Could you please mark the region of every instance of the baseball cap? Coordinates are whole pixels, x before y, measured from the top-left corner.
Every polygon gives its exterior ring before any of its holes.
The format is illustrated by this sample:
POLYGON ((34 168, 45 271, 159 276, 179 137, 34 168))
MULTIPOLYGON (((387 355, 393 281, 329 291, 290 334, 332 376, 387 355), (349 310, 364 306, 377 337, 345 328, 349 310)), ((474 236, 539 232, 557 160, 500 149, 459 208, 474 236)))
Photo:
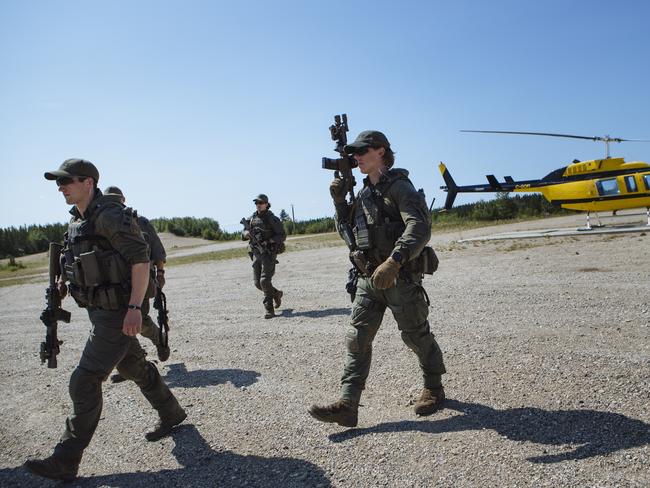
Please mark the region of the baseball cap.
POLYGON ((91 162, 86 160, 73 158, 74 159, 68 159, 61 164, 58 170, 44 173, 44 177, 49 180, 55 180, 60 177, 75 177, 73 176, 89 177, 93 178, 96 183, 99 179, 99 173, 96 167, 91 162))

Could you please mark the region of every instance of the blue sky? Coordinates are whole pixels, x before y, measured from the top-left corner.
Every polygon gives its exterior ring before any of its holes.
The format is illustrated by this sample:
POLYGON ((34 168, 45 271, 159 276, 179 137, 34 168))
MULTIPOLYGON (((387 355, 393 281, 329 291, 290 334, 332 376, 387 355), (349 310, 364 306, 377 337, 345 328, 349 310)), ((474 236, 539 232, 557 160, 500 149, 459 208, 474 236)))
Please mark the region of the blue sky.
MULTIPOLYGON (((5 184, 0 196, 0 226, 67 221, 67 208, 55 185, 42 177, 70 156, 92 160, 100 169, 100 187, 118 185, 126 192, 127 202, 148 217, 179 216, 213 217, 229 230, 237 229, 240 218, 253 212, 252 197, 267 192, 275 210, 295 208, 296 218, 305 219, 333 214, 327 187, 333 173, 320 169, 321 156, 335 157, 327 129, 335 113, 348 112, 351 139, 364 128, 385 131, 397 154, 396 166, 409 169, 415 185, 441 206, 444 200, 437 163, 444 160, 458 184, 483 183, 487 173, 524 179, 538 178, 576 158, 583 160, 604 156, 603 144, 565 139, 459 133, 459 129, 519 130, 650 139, 650 1, 453 1, 325 1, 61 1, 1 0, 0 5, 0 163, 5 184)), ((611 153, 632 160, 650 161, 650 142, 614 145, 611 153)), ((471 201, 461 194, 457 203, 471 201)))

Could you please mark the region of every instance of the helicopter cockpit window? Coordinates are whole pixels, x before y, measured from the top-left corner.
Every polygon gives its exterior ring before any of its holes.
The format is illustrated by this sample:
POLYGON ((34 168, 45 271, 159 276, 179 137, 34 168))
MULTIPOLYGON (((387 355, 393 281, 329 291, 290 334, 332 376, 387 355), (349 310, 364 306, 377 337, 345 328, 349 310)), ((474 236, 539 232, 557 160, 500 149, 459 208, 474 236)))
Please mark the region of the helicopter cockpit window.
POLYGON ((597 181, 596 184, 597 189, 600 196, 606 196, 615 195, 619 193, 618 183, 616 178, 611 178, 609 179, 605 179, 597 181))
POLYGON ((626 187, 628 192, 637 192, 637 186, 636 181, 634 176, 627 176, 625 177, 625 181, 626 187))
POLYGON ((643 176, 645 184, 646 190, 650 190, 650 174, 643 176))

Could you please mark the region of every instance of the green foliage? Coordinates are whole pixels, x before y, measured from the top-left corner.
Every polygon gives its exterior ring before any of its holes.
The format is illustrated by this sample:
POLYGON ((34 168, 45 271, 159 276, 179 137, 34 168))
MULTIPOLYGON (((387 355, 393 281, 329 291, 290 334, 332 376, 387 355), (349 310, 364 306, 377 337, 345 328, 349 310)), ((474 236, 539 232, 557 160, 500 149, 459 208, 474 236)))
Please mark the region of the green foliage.
POLYGON ((9 260, 7 264, 0 264, 0 271, 7 271, 14 272, 20 269, 25 269, 26 267, 22 262, 18 261, 16 261, 14 256, 9 256, 9 260))
POLYGON ((11 227, 4 229, 0 229, 0 258, 6 258, 12 256, 22 256, 28 254, 32 254, 46 251, 49 246, 49 242, 63 242, 63 235, 67 229, 67 224, 48 224, 46 225, 35 225, 15 227, 11 227))
POLYGON ((172 218, 160 218, 152 219, 151 222, 157 232, 168 232, 180 237, 196 237, 209 240, 222 241, 240 239, 240 232, 227 232, 222 230, 218 222, 211 218, 206 217, 202 218, 188 217, 174 217, 172 218))
POLYGON ((294 222, 290 220, 284 221, 283 224, 287 235, 293 235, 310 234, 330 232, 335 231, 334 219, 331 217, 323 217, 325 218, 320 218, 294 222))
POLYGON ((553 206, 541 195, 537 194, 512 196, 508 193, 499 193, 496 199, 489 201, 480 201, 475 203, 457 206, 444 213, 434 212, 432 216, 434 223, 459 223, 465 221, 493 221, 542 217, 557 214, 566 214, 570 212, 559 207, 553 206))

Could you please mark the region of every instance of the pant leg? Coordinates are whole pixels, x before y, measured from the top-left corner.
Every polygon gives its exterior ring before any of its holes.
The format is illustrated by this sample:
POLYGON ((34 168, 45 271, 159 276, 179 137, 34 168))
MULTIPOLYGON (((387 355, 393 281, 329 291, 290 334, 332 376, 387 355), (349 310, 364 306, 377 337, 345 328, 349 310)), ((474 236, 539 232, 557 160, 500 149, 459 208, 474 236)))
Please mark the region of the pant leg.
POLYGON ((158 325, 154 321, 149 315, 151 308, 149 299, 144 299, 142 306, 142 326, 141 335, 149 340, 156 346, 160 346, 160 333, 158 325))
POLYGON ((346 336, 346 361, 341 382, 342 388, 340 397, 353 404, 358 404, 362 392, 365 388, 366 381, 369 374, 372 354, 372 343, 382 321, 386 306, 382 296, 374 288, 368 279, 360 277, 357 286, 357 291, 351 314, 350 324, 346 336))
POLYGON ((73 403, 71 415, 67 418, 65 431, 59 443, 55 448, 55 453, 62 458, 71 459, 81 458, 83 451, 89 444, 96 428, 101 414, 103 402, 102 395, 102 383, 114 368, 123 358, 130 346, 132 339, 122 333, 122 325, 125 311, 104 311, 100 314, 89 310, 89 316, 92 324, 91 331, 78 365, 71 375, 69 386, 69 393, 73 403))
POLYGON ((417 355, 422 372, 425 388, 436 388, 441 386, 441 375, 446 373, 441 350, 430 330, 430 326, 427 319, 429 310, 420 282, 407 282, 400 278, 395 286, 385 291, 386 298, 400 330, 403 342, 417 355))
POLYGON ((277 291, 273 286, 272 281, 275 271, 276 260, 274 255, 266 253, 261 256, 261 263, 260 286, 261 289, 264 293, 264 304, 268 307, 272 306, 274 296, 277 291))
POLYGON ((83 452, 90 442, 99 421, 102 409, 102 383, 116 366, 123 376, 136 382, 147 399, 159 412, 174 408, 177 403, 172 393, 163 382, 155 366, 145 360, 145 353, 136 338, 122 334, 122 327, 125 311, 88 310, 92 325, 91 332, 81 357, 79 364, 71 376, 69 390, 73 405, 73 411, 66 421, 66 429, 59 443, 55 448, 55 454, 64 459, 80 459, 83 452))
POLYGON ((261 256, 259 253, 254 253, 252 257, 252 263, 254 283, 255 287, 259 290, 262 290, 261 283, 260 285, 262 265, 261 256))

